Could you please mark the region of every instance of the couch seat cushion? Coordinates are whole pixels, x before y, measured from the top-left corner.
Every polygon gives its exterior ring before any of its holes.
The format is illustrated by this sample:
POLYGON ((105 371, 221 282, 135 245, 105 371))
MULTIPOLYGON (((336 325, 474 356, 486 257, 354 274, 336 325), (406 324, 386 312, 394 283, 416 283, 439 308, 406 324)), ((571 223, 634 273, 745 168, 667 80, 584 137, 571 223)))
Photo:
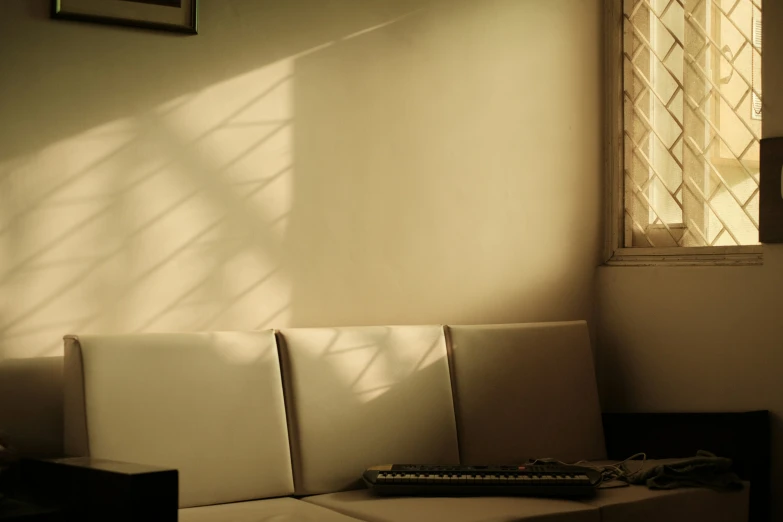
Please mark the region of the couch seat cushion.
POLYGON ((362 488, 361 475, 368 466, 390 463, 458 464, 459 454, 445 333, 441 325, 412 326, 297 328, 279 330, 279 342, 287 404, 296 495, 311 495, 362 488))
POLYGON ((461 464, 504 464, 524 462, 530 458, 552 458, 570 462, 585 459, 601 459, 606 457, 600 405, 588 329, 585 321, 570 322, 461 326, 448 326, 452 352, 451 356, 455 408, 459 432, 461 464))
POLYGON ((286 496, 294 491, 282 378, 274 332, 268 330, 244 332, 160 333, 110 335, 90 335, 66 338, 64 363, 65 381, 65 454, 75 456, 85 456, 175 469, 179 470, 179 508, 286 496))
POLYGON ((641 522, 690 522, 698 520, 708 520, 712 522, 746 522, 748 518, 748 501, 749 483, 742 491, 717 492, 706 488, 683 488, 668 490, 653 490, 641 485, 603 489, 599 489, 597 496, 585 502, 600 509, 602 522, 622 522, 626 521, 641 522))
POLYGON ((599 508, 584 503, 568 500, 510 497, 470 497, 458 498, 404 497, 377 497, 368 490, 364 489, 306 497, 302 500, 369 522, 412 522, 425 521, 480 522, 542 521, 553 522, 600 522, 599 508))
POLYGON ((179 522, 309 522, 356 522, 357 519, 349 517, 313 504, 290 498, 275 498, 262 500, 180 509, 178 518, 179 522))

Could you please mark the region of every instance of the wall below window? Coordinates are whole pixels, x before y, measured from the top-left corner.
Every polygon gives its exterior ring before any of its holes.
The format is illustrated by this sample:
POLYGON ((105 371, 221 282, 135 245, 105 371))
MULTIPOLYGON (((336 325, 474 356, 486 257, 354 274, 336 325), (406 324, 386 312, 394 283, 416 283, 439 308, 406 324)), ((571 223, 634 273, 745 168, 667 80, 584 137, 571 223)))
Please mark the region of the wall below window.
POLYGON ((214 330, 330 325, 514 322, 592 318, 595 267, 599 260, 602 170, 602 24, 600 0, 333 0, 221 0, 200 2, 200 35, 188 36, 48 19, 49 0, 4 0, 0 22, 0 271, 0 424, 23 448, 38 452, 59 451, 60 417, 58 367, 62 336, 67 333, 214 330))
MULTIPOLYGON (((599 375, 604 410, 612 411, 740 411, 769 408, 773 414, 773 520, 783 520, 783 334, 783 245, 765 245, 764 265, 752 267, 602 267, 597 271, 598 299, 599 375)), ((783 34, 775 28, 783 19, 783 3, 767 1, 764 5, 763 93, 764 99, 763 137, 783 136, 783 34)))

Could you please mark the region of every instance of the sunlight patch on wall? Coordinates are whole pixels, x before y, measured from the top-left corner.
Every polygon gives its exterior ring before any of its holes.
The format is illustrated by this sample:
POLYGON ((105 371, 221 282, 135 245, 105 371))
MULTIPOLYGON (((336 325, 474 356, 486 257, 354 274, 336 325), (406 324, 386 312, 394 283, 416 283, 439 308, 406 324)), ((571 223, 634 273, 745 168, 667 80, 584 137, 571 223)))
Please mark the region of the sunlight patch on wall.
POLYGON ((286 324, 291 287, 281 268, 281 251, 293 195, 293 110, 291 96, 293 59, 284 60, 168 102, 148 112, 105 124, 48 146, 28 156, 12 159, 0 165, 0 189, 5 195, 0 213, 0 358, 60 355, 63 334, 263 328, 272 320, 277 327, 286 324))

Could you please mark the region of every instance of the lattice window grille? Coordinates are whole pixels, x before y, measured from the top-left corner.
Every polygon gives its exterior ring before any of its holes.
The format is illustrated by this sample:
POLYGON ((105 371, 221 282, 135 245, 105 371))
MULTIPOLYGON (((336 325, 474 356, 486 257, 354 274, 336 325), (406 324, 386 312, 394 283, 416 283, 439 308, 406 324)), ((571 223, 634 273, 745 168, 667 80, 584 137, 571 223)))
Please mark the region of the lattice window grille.
POLYGON ((625 156, 624 160, 625 212, 625 246, 712 246, 758 244, 758 157, 761 109, 760 75, 761 41, 761 4, 759 0, 624 0, 624 86, 625 156))

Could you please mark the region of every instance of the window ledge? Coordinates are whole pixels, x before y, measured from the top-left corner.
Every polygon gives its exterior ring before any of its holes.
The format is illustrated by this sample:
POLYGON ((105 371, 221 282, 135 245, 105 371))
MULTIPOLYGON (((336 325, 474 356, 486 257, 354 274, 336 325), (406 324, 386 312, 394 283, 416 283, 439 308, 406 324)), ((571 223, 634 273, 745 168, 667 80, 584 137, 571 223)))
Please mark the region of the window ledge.
POLYGON ((751 245, 747 246, 705 247, 644 248, 617 248, 611 257, 604 264, 608 266, 751 266, 763 264, 763 251, 761 245, 751 245))

